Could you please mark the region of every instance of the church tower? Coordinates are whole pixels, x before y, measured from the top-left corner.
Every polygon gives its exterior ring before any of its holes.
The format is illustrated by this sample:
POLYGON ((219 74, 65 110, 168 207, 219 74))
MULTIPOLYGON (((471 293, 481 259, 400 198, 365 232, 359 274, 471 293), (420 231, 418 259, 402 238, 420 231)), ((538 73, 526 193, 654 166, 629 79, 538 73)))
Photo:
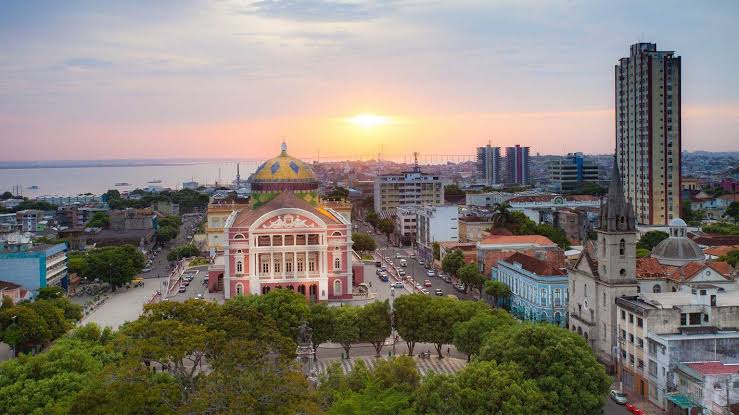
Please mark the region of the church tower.
POLYGON ((608 283, 619 284, 636 282, 636 235, 635 216, 631 205, 624 196, 618 164, 614 162, 612 177, 609 187, 605 206, 601 206, 600 221, 600 228, 596 231, 598 244, 596 249, 597 253, 598 271, 601 279, 608 283))

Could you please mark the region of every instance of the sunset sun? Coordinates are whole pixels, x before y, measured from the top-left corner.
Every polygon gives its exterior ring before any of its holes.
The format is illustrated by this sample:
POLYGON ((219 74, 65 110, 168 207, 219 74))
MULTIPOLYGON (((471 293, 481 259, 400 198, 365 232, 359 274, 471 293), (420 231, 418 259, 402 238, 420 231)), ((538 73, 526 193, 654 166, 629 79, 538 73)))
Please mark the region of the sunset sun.
POLYGON ((386 125, 391 123, 391 120, 387 117, 375 114, 369 113, 362 113, 351 117, 347 119, 347 122, 359 127, 364 128, 372 128, 386 125))

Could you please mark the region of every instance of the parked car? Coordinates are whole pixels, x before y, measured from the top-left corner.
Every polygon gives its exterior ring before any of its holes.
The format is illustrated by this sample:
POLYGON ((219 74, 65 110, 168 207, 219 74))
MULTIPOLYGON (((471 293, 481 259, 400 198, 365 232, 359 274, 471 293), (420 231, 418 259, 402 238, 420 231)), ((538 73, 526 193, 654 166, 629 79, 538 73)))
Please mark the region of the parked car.
POLYGON ((150 267, 146 267, 144 268, 143 268, 142 272, 146 273, 151 271, 151 268, 150 267))
POLYGON ((416 283, 415 286, 416 289, 420 290, 424 289, 423 288, 420 283, 416 283))
POLYGON ((423 259, 419 259, 418 261, 419 265, 423 265, 421 266, 425 265, 425 261, 423 259))
POLYGON ((432 285, 430 281, 431 280, 424 280, 424 286, 427 287, 431 287, 432 285))
POLYGON ((423 294, 430 295, 430 291, 424 288, 421 291, 423 294))
POLYGON ((626 394, 625 394, 621 391, 617 390, 613 389, 615 390, 610 390, 609 395, 610 398, 615 402, 621 405, 625 405, 628 402, 626 394))
POLYGON ((438 288, 435 291, 435 295, 438 296, 443 296, 444 294, 442 290, 438 288))
POLYGON ((399 277, 400 276, 404 276, 406 275, 406 271, 402 269, 401 268, 398 272, 399 277))
POLYGON ((398 259, 402 258, 402 257, 401 253, 396 253, 395 258, 398 259))
POLYGON ((407 261, 405 259, 401 259, 400 262, 400 266, 403 267, 407 267, 407 261))
POLYGON ((186 292, 187 288, 186 286, 182 285, 181 285, 178 290, 179 293, 183 293, 186 292))
POLYGON ((428 270, 427 272, 427 276, 430 277, 434 277, 435 275, 435 274, 434 270, 428 270))
POLYGON ((202 300, 204 299, 204 295, 202 293, 199 293, 196 295, 196 299, 202 300))
POLYGON ((401 282, 394 282, 391 286, 394 288, 404 288, 404 284, 401 282))

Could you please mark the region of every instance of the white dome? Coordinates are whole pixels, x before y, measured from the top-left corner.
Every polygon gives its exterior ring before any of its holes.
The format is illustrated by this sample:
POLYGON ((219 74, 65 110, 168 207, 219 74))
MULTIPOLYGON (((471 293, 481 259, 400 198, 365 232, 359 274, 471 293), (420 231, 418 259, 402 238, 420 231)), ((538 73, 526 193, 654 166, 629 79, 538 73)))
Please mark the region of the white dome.
POLYGON ((669 224, 670 227, 687 227, 687 223, 682 219, 680 218, 676 218, 672 220, 671 220, 669 224))

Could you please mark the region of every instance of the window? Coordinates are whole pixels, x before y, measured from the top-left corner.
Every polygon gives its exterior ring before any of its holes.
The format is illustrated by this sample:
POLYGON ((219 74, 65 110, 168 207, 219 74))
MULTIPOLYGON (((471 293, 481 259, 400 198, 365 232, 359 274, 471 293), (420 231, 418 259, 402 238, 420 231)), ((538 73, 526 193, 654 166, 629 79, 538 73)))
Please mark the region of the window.
POLYGON ((641 318, 637 318, 637 323, 638 327, 643 327, 643 319, 641 318))
POLYGON ((628 336, 629 343, 634 343, 634 338, 633 334, 629 333, 628 336))
POLYGON ((602 295, 602 304, 604 308, 606 305, 606 296, 605 291, 602 295))
POLYGON ((555 289, 554 292, 554 305, 557 306, 561 306, 561 290, 559 289, 555 289))
POLYGON ((685 313, 681 313, 681 320, 680 324, 684 326, 685 325, 687 325, 687 314, 685 313))
POLYGON ((588 298, 587 297, 587 284, 584 284, 584 297, 588 298))
POLYGON ((341 261, 338 257, 334 259, 334 270, 340 270, 341 268, 341 261))
MULTIPOLYGON (((624 256, 625 254, 625 240, 623 239, 620 240, 619 248, 619 252, 621 256, 624 256)), ((622 217, 621 220, 623 224, 623 217, 622 217)))
POLYGON ((258 246, 270 246, 270 236, 266 235, 260 235, 262 236, 258 236, 257 243, 258 246))
POLYGON ((642 338, 637 338, 637 347, 642 348, 643 348, 644 344, 644 342, 642 338))
POLYGON ((689 313, 689 324, 692 325, 699 325, 701 321, 701 313, 689 313))
POLYGON ((304 262, 302 257, 299 257, 297 260, 297 271, 299 272, 303 272, 304 270, 304 262))
POLYGON ((624 340, 626 340, 626 334, 625 330, 621 329, 621 338, 624 340))
POLYGON ((308 245, 319 245, 319 235, 317 234, 309 234, 307 239, 308 245))
POLYGON ((288 258, 288 259, 285 264, 286 272, 287 273, 292 273, 293 269, 292 265, 292 258, 288 258))
POLYGON ((659 284, 655 284, 653 287, 653 293, 660 293, 661 291, 661 286, 659 284))
POLYGON ((278 235, 276 235, 272 237, 272 242, 273 246, 282 246, 283 244, 282 236, 278 235))
POLYGON ((308 271, 310 272, 314 272, 316 267, 315 264, 315 259, 312 255, 308 260, 308 271))
POLYGON ((243 271, 243 265, 242 261, 237 261, 236 266, 236 272, 238 273, 242 273, 243 271))
POLYGON ((265 274, 269 273, 269 263, 265 261, 265 262, 262 263, 262 273, 265 274))
POLYGON ((281 271, 281 261, 277 259, 275 259, 274 262, 274 272, 276 273, 280 273, 281 271))
POLYGON ((238 234, 234 236, 234 239, 237 240, 241 240, 245 239, 244 235, 242 234, 238 234))
POLYGON ((621 310, 621 318, 622 320, 626 320, 626 312, 623 310, 621 310))
POLYGON ((237 295, 243 295, 243 284, 240 283, 236 285, 236 291, 237 295))
POLYGON ((545 289, 541 289, 540 292, 540 302, 542 306, 546 306, 547 304, 547 300, 546 291, 545 289))
POLYGON ((296 235, 295 238, 295 245, 306 245, 306 235, 296 235))
POLYGON ((284 245, 287 246, 291 246, 295 244, 294 236, 292 235, 285 235, 284 238, 284 245))
POLYGON ((634 320, 634 315, 630 313, 629 314, 629 323, 633 324, 634 320))
POLYGON ((333 288, 335 297, 336 296, 340 296, 342 293, 341 286, 341 282, 340 280, 336 280, 335 279, 333 288))

